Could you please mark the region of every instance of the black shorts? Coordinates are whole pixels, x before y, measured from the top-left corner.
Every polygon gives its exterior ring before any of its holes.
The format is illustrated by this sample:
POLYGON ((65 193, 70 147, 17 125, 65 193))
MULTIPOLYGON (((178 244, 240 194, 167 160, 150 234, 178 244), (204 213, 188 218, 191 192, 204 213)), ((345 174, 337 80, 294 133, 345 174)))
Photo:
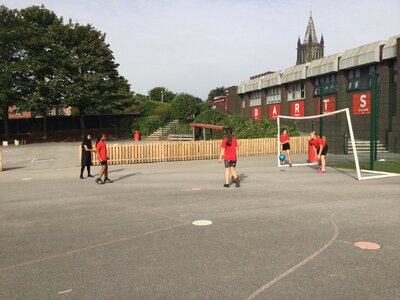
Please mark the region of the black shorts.
POLYGON ((290 150, 290 143, 286 143, 282 145, 282 151, 290 150))
POLYGON ((102 161, 99 163, 103 166, 107 166, 108 164, 108 162, 106 161, 102 161))
POLYGON ((224 162, 225 168, 234 167, 236 167, 236 163, 238 162, 231 160, 224 160, 224 162))
POLYGON ((324 148, 322 150, 321 155, 327 156, 326 155, 328 151, 328 145, 326 144, 324 148))

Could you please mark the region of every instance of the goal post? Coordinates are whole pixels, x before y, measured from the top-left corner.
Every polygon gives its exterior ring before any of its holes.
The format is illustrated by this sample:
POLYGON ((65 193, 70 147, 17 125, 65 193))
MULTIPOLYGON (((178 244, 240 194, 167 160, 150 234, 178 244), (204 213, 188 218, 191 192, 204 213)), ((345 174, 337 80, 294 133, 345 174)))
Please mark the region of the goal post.
MULTIPOLYGON (((277 116, 277 127, 278 131, 277 146, 277 163, 278 167, 286 167, 289 165, 281 165, 280 162, 279 156, 281 152, 280 134, 281 132, 281 119, 296 120, 309 120, 323 118, 334 115, 341 114, 345 114, 349 136, 352 148, 356 173, 356 179, 361 180, 366 180, 397 176, 400 176, 400 174, 394 173, 366 170, 360 168, 359 159, 356 146, 350 113, 349 108, 346 108, 335 111, 317 115, 299 117, 280 115, 277 116), (371 176, 363 176, 363 172, 364 174, 368 174, 371 176)), ((292 166, 297 166, 316 165, 317 163, 308 162, 304 163, 292 163, 292 166)))

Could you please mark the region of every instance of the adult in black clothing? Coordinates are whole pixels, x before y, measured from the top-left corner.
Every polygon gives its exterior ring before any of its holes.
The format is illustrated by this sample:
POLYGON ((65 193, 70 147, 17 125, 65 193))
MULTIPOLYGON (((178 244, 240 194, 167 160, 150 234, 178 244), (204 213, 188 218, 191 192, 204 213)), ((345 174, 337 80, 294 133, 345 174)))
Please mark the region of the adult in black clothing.
POLYGON ((90 174, 90 167, 92 164, 92 157, 91 153, 95 151, 92 146, 91 136, 89 133, 84 139, 81 146, 82 151, 81 160, 81 168, 80 179, 84 179, 83 174, 85 167, 87 168, 88 173, 88 177, 95 177, 90 174))

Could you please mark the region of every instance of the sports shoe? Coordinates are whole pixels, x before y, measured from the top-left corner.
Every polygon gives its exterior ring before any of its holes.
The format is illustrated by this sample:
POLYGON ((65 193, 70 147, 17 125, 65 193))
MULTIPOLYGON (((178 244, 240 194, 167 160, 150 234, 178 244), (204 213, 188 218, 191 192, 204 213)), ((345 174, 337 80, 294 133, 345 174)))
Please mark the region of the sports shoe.
MULTIPOLYGON (((235 182, 234 176, 231 176, 231 181, 232 183, 235 182)), ((240 181, 240 175, 237 175, 237 177, 240 181)))
POLYGON ((82 176, 80 176, 80 179, 86 179, 82 176))
POLYGON ((99 178, 98 178, 94 181, 98 184, 104 184, 104 182, 99 178))
POLYGON ((228 184, 224 184, 223 187, 228 188, 231 186, 228 184))
POLYGON ((105 178, 104 183, 113 183, 113 181, 108 178, 105 178))
POLYGON ((236 187, 236 188, 240 187, 240 180, 239 176, 238 176, 235 181, 236 187))
POLYGON ((89 174, 88 177, 94 177, 94 176, 89 174))
POLYGON ((320 174, 324 174, 326 171, 320 168, 316 171, 320 174))

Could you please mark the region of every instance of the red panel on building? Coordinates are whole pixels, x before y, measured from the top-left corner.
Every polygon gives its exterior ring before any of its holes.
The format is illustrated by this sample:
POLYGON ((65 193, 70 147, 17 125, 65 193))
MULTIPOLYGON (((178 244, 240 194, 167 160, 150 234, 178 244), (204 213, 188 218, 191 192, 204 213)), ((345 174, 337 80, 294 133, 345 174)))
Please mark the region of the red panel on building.
POLYGON ((371 93, 369 92, 365 92, 367 93, 353 94, 353 114, 356 115, 363 115, 365 114, 369 115, 371 112, 371 93))
POLYGON ((272 120, 276 120, 278 115, 280 115, 280 104, 273 104, 275 105, 270 105, 269 108, 269 119, 272 120))
POLYGON ((290 109, 290 115, 296 117, 300 117, 304 116, 304 101, 298 101, 294 102, 291 102, 290 109))
POLYGON ((254 107, 256 108, 252 108, 252 118, 255 120, 257 120, 261 119, 261 107, 254 107))
MULTIPOLYGON (((323 109, 322 113, 324 114, 335 111, 336 107, 336 97, 332 96, 330 97, 324 97, 322 101, 323 103, 322 107, 323 109)), ((317 109, 318 107, 317 114, 320 114, 320 99, 317 99, 318 102, 317 109)))

